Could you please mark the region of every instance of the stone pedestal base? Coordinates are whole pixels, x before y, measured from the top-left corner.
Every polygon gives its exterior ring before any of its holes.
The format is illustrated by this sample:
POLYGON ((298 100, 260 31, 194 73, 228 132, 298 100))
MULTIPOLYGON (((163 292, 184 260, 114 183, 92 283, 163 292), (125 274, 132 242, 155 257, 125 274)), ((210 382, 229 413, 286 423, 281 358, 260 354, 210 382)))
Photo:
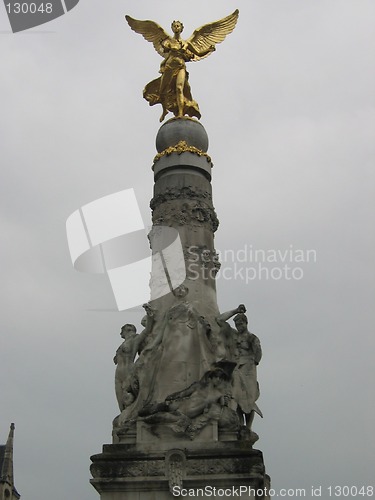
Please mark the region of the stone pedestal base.
POLYGON ((177 497, 209 498, 213 499, 228 498, 266 499, 269 497, 263 494, 265 489, 269 488, 269 478, 265 473, 262 453, 245 442, 221 442, 211 443, 208 449, 204 443, 183 442, 179 441, 175 449, 163 450, 150 450, 147 446, 122 444, 104 445, 102 453, 91 457, 92 462, 91 471, 93 478, 91 482, 100 495, 100 500, 170 500, 177 497))

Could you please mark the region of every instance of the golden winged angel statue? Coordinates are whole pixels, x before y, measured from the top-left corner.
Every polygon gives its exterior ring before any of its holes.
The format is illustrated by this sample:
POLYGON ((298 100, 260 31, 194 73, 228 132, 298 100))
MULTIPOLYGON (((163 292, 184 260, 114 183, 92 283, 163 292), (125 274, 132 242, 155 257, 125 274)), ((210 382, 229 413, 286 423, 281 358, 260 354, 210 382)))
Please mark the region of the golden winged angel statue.
POLYGON ((163 121, 168 112, 172 112, 176 117, 190 116, 200 118, 201 116, 197 102, 192 97, 186 67, 186 62, 197 61, 206 57, 215 51, 215 45, 223 41, 227 35, 231 33, 235 27, 238 19, 239 11, 235 10, 232 14, 220 20, 204 25, 196 30, 188 40, 181 40, 181 34, 183 30, 183 24, 179 21, 173 21, 171 25, 174 36, 172 37, 165 32, 163 28, 153 21, 147 20, 136 20, 127 15, 125 17, 131 29, 140 34, 148 41, 153 43, 154 48, 164 59, 161 64, 160 69, 161 76, 147 84, 143 92, 144 98, 152 105, 160 103, 163 109, 160 121, 163 121))

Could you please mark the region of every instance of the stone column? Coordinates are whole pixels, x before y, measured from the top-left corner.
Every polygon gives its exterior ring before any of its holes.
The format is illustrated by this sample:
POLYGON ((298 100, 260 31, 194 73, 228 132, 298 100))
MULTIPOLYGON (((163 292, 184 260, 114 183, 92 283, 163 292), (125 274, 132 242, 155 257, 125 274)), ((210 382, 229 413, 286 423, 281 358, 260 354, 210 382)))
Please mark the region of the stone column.
POLYGON ((239 386, 244 385, 254 359, 249 331, 243 332, 241 352, 246 362, 244 371, 239 365, 235 339, 238 333, 225 321, 235 314, 235 309, 221 316, 217 305, 215 277, 220 266, 214 246, 214 234, 219 224, 212 202, 211 175, 212 163, 208 153, 208 138, 205 129, 198 121, 188 118, 173 118, 161 126, 156 139, 157 153, 153 166, 155 185, 151 204, 153 224, 149 237, 154 256, 150 285, 151 293, 150 307, 154 313, 152 327, 147 342, 134 366, 127 391, 130 402, 114 421, 113 444, 104 445, 102 453, 91 457, 92 484, 99 493, 101 500, 165 500, 173 498, 182 490, 194 490, 194 498, 224 498, 235 498, 266 499, 269 479, 265 472, 262 453, 252 448, 257 436, 244 425, 243 415, 249 415, 253 408, 260 413, 254 401, 246 407, 247 390, 239 395, 239 386), (165 239, 174 239, 177 234, 181 242, 185 275, 175 275, 165 239), (172 237, 163 233, 165 228, 172 230, 172 237), (169 287, 164 294, 166 281, 169 287))
MULTIPOLYGON (((215 276, 219 266, 217 255, 214 248, 214 234, 219 224, 213 205, 211 181, 212 162, 207 153, 208 147, 208 136, 200 122, 186 117, 170 119, 162 126, 157 134, 156 145, 158 153, 155 157, 153 167, 155 184, 154 189, 154 196, 150 204, 152 211, 153 228, 170 227, 178 230, 184 253, 187 277, 184 284, 189 288, 189 301, 201 311, 202 315, 215 317, 218 313, 215 282, 215 276)), ((151 300, 158 295, 158 276, 153 276, 151 283, 151 300)), ((173 301, 173 293, 158 302, 157 306, 162 308, 169 307, 173 301)))

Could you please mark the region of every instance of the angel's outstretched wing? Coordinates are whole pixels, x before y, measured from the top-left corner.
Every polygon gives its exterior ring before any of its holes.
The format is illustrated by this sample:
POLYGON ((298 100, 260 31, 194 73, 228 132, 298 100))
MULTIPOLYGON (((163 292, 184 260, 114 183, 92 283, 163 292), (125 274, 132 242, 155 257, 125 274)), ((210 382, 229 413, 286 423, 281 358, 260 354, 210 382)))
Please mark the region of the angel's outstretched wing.
POLYGON ((239 11, 237 8, 232 14, 222 19, 202 26, 194 31, 191 37, 187 40, 187 44, 193 49, 194 56, 191 60, 196 61, 211 54, 214 50, 215 45, 223 41, 227 35, 231 33, 235 27, 239 16, 239 11))
POLYGON ((127 15, 125 17, 128 23, 132 30, 142 35, 147 41, 152 42, 155 49, 163 58, 165 56, 164 51, 162 45, 162 41, 171 37, 165 32, 163 28, 153 21, 147 20, 137 20, 127 15))

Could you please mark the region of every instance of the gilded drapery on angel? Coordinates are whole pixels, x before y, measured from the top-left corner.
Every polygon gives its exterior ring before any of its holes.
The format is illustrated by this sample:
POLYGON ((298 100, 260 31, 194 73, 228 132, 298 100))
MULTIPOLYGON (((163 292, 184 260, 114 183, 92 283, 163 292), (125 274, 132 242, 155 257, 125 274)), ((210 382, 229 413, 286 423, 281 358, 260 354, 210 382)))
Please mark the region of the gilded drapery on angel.
POLYGON ((192 97, 189 81, 189 75, 186 69, 186 62, 201 60, 215 51, 215 45, 223 41, 227 35, 231 33, 235 27, 238 19, 239 11, 235 10, 232 14, 220 20, 205 25, 195 30, 191 37, 186 40, 181 39, 181 34, 183 30, 183 24, 179 21, 173 21, 171 27, 174 34, 172 38, 161 26, 153 21, 147 20, 136 20, 127 15, 126 19, 131 29, 140 34, 148 41, 153 43, 155 50, 164 58, 160 66, 160 77, 148 83, 143 91, 143 95, 150 105, 161 104, 163 109, 160 121, 163 121, 168 112, 172 112, 177 117, 187 116, 201 118, 198 104, 192 97))

